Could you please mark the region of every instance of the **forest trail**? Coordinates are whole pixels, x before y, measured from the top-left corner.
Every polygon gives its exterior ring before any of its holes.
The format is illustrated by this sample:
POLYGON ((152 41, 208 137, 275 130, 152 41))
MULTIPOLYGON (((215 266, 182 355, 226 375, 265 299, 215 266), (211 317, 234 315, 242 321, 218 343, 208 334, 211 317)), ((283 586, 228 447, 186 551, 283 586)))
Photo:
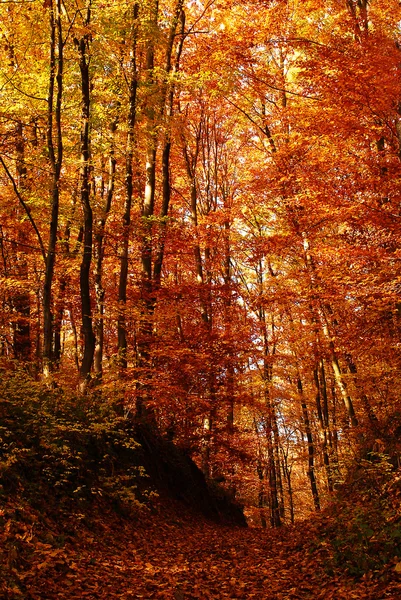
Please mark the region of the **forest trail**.
MULTIPOLYGON (((207 521, 203 517, 189 516, 184 511, 182 515, 151 514, 137 522, 110 514, 97 514, 80 525, 74 536, 66 536, 62 547, 57 548, 58 531, 48 535, 46 543, 35 541, 35 558, 27 572, 19 574, 25 586, 24 600, 82 600, 86 599, 123 600, 135 599, 194 600, 299 600, 303 599, 340 600, 362 599, 367 600, 401 599, 401 585, 395 572, 388 583, 367 579, 357 582, 351 578, 328 573, 324 545, 318 550, 311 553, 306 544, 308 536, 307 524, 298 529, 266 530, 223 526, 207 521)), ((10 586, 6 598, 10 600, 21 598, 10 586)), ((71 515, 71 525, 76 520, 78 515, 71 515)))

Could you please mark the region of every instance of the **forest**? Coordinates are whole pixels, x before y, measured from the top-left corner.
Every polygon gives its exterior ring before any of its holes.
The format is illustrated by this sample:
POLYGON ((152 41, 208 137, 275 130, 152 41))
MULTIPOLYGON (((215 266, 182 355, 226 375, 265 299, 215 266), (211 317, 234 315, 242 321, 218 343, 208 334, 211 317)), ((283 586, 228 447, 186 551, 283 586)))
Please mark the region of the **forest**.
POLYGON ((0 4, 0 538, 0 587, 5 599, 141 598, 190 599, 401 599, 401 4, 394 0, 3 0, 0 4))

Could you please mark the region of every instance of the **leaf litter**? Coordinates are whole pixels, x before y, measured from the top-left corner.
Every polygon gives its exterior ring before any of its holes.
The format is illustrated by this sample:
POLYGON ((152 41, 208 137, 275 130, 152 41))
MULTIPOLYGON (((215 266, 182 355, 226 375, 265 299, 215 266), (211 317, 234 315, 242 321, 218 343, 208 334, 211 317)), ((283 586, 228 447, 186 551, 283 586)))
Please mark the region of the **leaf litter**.
POLYGON ((118 516, 106 507, 96 510, 87 518, 76 522, 74 532, 70 523, 53 524, 53 533, 47 532, 47 542, 40 541, 40 531, 31 525, 30 533, 24 530, 25 526, 21 521, 18 534, 8 526, 6 535, 15 535, 14 553, 9 551, 3 562, 1 588, 4 600, 82 600, 86 599, 125 600, 134 599, 153 600, 313 600, 396 600, 401 598, 401 576, 397 567, 398 561, 379 577, 365 577, 360 580, 327 569, 327 551, 326 547, 316 549, 310 542, 314 530, 308 522, 292 528, 287 527, 277 530, 232 527, 214 523, 185 510, 162 506, 156 511, 134 518, 118 516))

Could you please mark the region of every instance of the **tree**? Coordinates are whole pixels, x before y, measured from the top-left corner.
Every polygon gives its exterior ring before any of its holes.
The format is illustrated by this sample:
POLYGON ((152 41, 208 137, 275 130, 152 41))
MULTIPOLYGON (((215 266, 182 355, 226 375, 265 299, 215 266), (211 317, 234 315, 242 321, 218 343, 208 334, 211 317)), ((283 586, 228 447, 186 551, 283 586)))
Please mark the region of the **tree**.
POLYGON ((78 387, 82 393, 115 398, 119 414, 129 416, 186 448, 209 478, 218 478, 231 490, 256 502, 265 522, 275 526, 323 506, 358 442, 371 446, 386 436, 388 419, 399 411, 400 321, 399 272, 399 176, 401 139, 399 22, 401 9, 395 0, 306 2, 184 3, 180 0, 105 3, 50 0, 43 3, 2 3, 4 31, 0 44, 2 104, 0 131, 2 152, 0 189, 1 361, 22 361, 33 373, 42 370, 50 384, 78 387))

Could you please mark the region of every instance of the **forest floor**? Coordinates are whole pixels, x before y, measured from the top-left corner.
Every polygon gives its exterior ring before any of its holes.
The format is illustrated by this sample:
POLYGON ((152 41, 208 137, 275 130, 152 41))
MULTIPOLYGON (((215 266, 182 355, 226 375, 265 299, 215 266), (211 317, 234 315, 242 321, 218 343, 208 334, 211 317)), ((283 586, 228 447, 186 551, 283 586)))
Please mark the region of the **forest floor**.
POLYGON ((86 599, 123 600, 133 599, 198 600, 280 600, 314 599, 335 600, 365 599, 370 600, 401 600, 401 576, 396 561, 379 574, 372 573, 359 580, 329 567, 327 543, 316 544, 311 541, 316 535, 316 525, 306 522, 294 528, 267 530, 219 525, 176 505, 161 505, 137 518, 119 516, 107 506, 99 506, 84 515, 79 513, 65 514, 61 522, 42 516, 30 507, 6 508, 3 518, 14 514, 14 519, 6 519, 1 537, 13 536, 17 543, 8 547, 7 557, 3 555, 0 592, 5 600, 82 600, 86 599), (19 511, 19 526, 15 520, 15 510, 19 511))
POLYGON ((127 600, 131 599, 190 600, 401 600, 401 447, 397 439, 386 454, 377 454, 362 448, 347 470, 346 476, 323 510, 293 527, 286 526, 275 530, 228 526, 208 520, 203 514, 219 516, 237 523, 242 523, 240 508, 229 505, 222 489, 207 485, 201 473, 187 455, 149 428, 133 429, 131 421, 120 416, 108 398, 101 402, 97 396, 80 399, 57 392, 52 394, 32 385, 31 380, 4 378, 0 392, 0 600, 127 600))

